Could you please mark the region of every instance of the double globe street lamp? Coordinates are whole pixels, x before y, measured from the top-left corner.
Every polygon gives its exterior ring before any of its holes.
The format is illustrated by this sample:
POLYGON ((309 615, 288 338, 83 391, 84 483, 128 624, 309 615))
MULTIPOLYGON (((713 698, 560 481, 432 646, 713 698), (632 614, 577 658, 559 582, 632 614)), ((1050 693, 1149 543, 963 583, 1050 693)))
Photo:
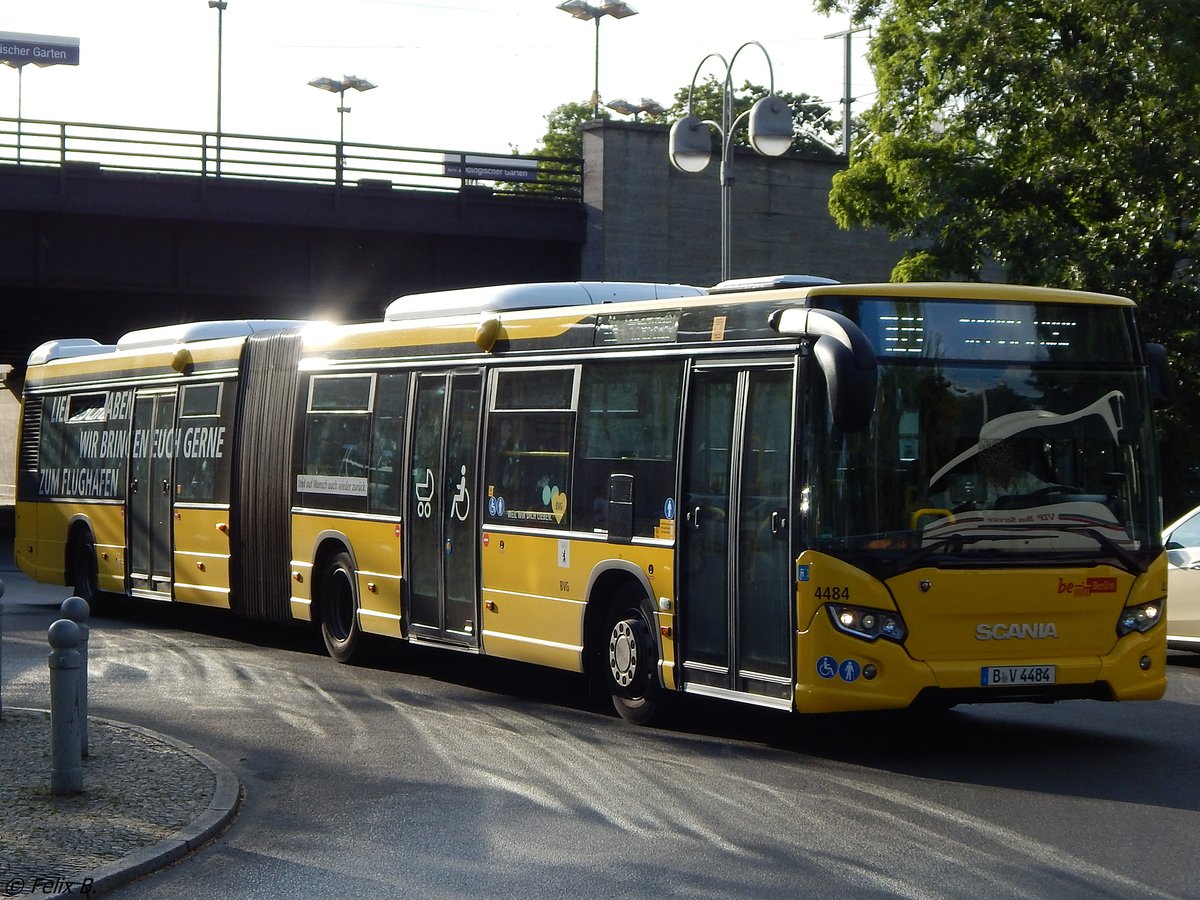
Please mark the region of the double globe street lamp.
POLYGON ((750 145, 759 154, 772 157, 782 156, 791 146, 794 135, 794 113, 786 101, 774 93, 773 67, 767 50, 755 40, 742 44, 728 61, 719 53, 710 53, 702 59, 693 76, 688 92, 688 115, 672 124, 669 138, 669 154, 672 165, 681 172, 696 173, 706 168, 712 155, 712 130, 721 139, 721 281, 731 278, 732 240, 733 133, 747 119, 750 145), (732 68, 741 52, 751 46, 757 47, 766 58, 770 77, 768 95, 757 100, 750 109, 733 118, 735 95, 732 82, 732 68), (721 121, 703 120, 694 114, 695 81, 705 63, 715 58, 726 67, 721 90, 721 121))

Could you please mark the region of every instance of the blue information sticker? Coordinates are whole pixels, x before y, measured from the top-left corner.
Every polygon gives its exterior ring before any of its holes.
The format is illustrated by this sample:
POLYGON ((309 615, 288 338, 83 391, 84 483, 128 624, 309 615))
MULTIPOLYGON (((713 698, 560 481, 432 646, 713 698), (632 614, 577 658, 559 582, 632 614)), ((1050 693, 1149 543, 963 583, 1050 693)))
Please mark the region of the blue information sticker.
POLYGON ((797 575, 797 581, 801 582, 805 582, 809 581, 810 570, 808 564, 798 564, 796 569, 797 575))
POLYGON ((673 498, 667 498, 664 503, 663 512, 663 517, 668 520, 673 520, 675 517, 675 502, 673 498))
POLYGON ((822 656, 817 661, 816 666, 816 670, 819 676, 825 679, 832 679, 838 674, 838 663, 832 656, 822 656))
POLYGON ((855 659, 847 659, 841 663, 839 670, 839 674, 842 679, 847 682, 852 682, 856 681, 861 673, 861 666, 855 659))

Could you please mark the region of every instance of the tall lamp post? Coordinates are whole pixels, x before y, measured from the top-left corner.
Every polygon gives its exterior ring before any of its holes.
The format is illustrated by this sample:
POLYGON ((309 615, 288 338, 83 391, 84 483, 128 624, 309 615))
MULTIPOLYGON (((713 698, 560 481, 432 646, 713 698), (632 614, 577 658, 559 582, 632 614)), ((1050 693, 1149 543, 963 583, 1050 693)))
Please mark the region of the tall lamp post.
POLYGON ((784 154, 792 145, 794 124, 793 112, 784 99, 774 94, 773 69, 769 55, 764 47, 755 40, 742 44, 728 62, 721 54, 711 53, 703 58, 695 71, 689 88, 688 115, 674 123, 670 131, 669 154, 672 165, 680 171, 692 173, 702 171, 707 165, 712 154, 711 128, 720 137, 722 144, 720 175, 721 193, 721 281, 729 280, 732 260, 732 221, 731 206, 733 179, 733 132, 744 120, 749 119, 748 131, 751 146, 758 154, 774 157, 784 154), (734 118, 733 113, 735 95, 732 83, 732 69, 740 53, 749 46, 757 47, 767 60, 770 82, 768 95, 757 100, 749 110, 734 118), (702 120, 692 113, 696 80, 704 64, 713 57, 726 66, 722 90, 722 121, 702 120))
POLYGON ((228 0, 208 0, 209 9, 216 9, 218 13, 217 60, 216 111, 216 172, 220 175, 221 161, 222 111, 223 77, 223 14, 228 5, 228 0))
POLYGON ((595 20, 594 82, 594 88, 591 100, 593 111, 593 118, 597 117, 600 103, 599 84, 599 51, 600 19, 606 15, 618 19, 638 15, 637 10, 621 0, 593 5, 583 0, 567 0, 556 7, 583 21, 595 20))
POLYGON ((345 106, 345 90, 352 89, 363 92, 376 88, 375 84, 365 79, 350 75, 346 75, 340 80, 327 77, 317 78, 307 83, 311 86, 339 94, 339 104, 337 108, 339 115, 339 141, 337 151, 336 163, 337 181, 341 182, 344 163, 344 120, 345 114, 351 111, 350 107, 345 106))

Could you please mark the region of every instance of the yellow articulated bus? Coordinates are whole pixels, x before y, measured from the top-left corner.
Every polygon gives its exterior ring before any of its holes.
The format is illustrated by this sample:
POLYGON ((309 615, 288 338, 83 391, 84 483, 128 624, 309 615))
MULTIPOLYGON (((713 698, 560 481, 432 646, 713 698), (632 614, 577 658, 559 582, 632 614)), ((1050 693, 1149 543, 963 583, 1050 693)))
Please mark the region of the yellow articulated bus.
POLYGON ((1167 384, 1161 347, 1139 343, 1131 300, 1062 290, 983 284, 840 284, 804 275, 727 282, 710 289, 622 282, 514 285, 400 297, 380 322, 351 325, 273 321, 206 322, 132 332, 112 347, 81 339, 43 344, 29 359, 19 452, 16 557, 23 572, 99 601, 109 592, 224 608, 263 622, 314 621, 336 660, 354 659, 368 634, 584 672, 607 689, 622 717, 646 722, 669 696, 687 692, 806 713, 997 701, 1156 699, 1165 691, 1165 566, 1151 410, 1167 384))

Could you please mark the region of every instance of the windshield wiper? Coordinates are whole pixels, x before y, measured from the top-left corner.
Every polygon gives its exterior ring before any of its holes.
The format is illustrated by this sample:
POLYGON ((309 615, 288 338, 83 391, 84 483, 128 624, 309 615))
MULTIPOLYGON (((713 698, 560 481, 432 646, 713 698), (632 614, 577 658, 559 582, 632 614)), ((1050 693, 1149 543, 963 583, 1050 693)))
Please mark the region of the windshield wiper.
MULTIPOLYGON (((915 550, 896 561, 882 567, 880 575, 882 581, 909 570, 928 557, 948 548, 951 553, 961 553, 965 545, 986 541, 1003 541, 1010 540, 1012 536, 1007 534, 952 534, 915 550)), ((1036 535, 1033 539, 1048 538, 1052 535, 1036 535)))
POLYGON ((1143 575, 1148 569, 1148 565, 1131 551, 1097 529, 1088 525, 1022 523, 1014 526, 998 526, 1017 528, 1024 530, 1042 530, 1052 532, 1064 532, 1086 536, 1092 538, 1102 547, 1122 562, 1127 570, 1143 575))

